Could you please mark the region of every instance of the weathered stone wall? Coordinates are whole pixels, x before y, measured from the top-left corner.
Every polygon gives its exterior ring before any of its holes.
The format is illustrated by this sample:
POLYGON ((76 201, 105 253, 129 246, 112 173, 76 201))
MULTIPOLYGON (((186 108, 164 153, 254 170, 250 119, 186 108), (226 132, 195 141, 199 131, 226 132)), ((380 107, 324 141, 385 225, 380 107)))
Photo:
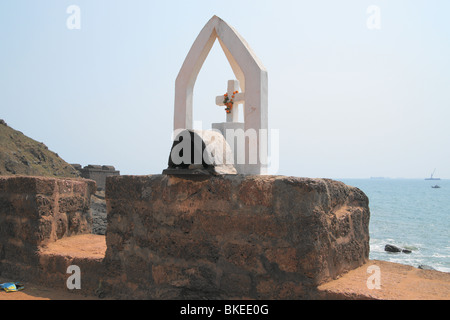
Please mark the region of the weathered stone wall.
POLYGON ((82 177, 86 179, 90 179, 95 181, 99 190, 105 190, 105 185, 106 177, 114 175, 120 175, 120 171, 115 170, 114 166, 102 165, 88 165, 82 168, 80 164, 71 164, 79 172, 82 177))
POLYGON ((66 236, 89 233, 92 231, 92 218, 89 211, 90 197, 96 190, 95 181, 80 179, 63 179, 39 177, 17 176, 0 176, 0 271, 2 275, 7 274, 24 275, 26 269, 35 270, 39 262, 38 250, 41 246, 66 236))
POLYGON ((369 254, 369 217, 368 198, 360 190, 332 180, 271 176, 225 176, 209 177, 153 175, 108 177, 106 181, 108 220, 106 236, 107 249, 104 261, 106 272, 102 287, 112 295, 128 298, 183 299, 189 298, 198 299, 244 298, 261 299, 296 299, 313 297, 318 285, 366 262, 369 254))

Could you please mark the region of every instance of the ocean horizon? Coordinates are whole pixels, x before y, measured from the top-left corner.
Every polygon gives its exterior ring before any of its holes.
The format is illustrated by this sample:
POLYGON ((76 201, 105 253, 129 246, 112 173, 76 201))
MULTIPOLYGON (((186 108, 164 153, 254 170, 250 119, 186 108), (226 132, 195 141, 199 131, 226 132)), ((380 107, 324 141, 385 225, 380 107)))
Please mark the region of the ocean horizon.
POLYGON ((370 239, 370 259, 393 262, 417 267, 424 265, 443 272, 450 272, 450 243, 449 239, 450 221, 450 179, 435 180, 392 178, 369 178, 367 179, 335 179, 360 189, 369 197, 370 219, 369 227, 370 239), (387 244, 410 250, 412 253, 391 253, 384 250, 387 244), (431 188, 436 185, 441 188, 431 188))

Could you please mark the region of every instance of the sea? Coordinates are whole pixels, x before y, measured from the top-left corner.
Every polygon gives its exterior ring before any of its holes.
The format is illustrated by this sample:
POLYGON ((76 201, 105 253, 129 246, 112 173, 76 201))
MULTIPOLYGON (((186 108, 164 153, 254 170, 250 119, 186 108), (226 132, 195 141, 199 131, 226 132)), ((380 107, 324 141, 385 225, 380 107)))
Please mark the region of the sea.
POLYGON ((356 187, 363 191, 369 198, 370 218, 369 230, 370 236, 370 259, 393 262, 416 267, 424 265, 443 272, 450 272, 450 180, 398 179, 378 178, 370 179, 337 179, 348 185, 356 187), (391 253, 384 250, 386 244, 394 245, 401 248, 410 250, 411 254, 403 253, 391 253), (436 185, 441 188, 431 188, 436 185))

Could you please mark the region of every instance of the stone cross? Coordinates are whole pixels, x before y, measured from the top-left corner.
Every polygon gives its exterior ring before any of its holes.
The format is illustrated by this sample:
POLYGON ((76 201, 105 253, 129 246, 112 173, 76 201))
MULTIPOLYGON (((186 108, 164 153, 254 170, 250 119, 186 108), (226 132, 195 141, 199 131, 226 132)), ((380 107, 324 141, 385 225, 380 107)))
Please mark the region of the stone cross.
MULTIPOLYGON (((227 94, 229 98, 229 99, 233 99, 233 106, 230 113, 227 113, 226 122, 237 122, 239 121, 238 116, 239 118, 238 105, 244 103, 245 99, 245 94, 243 93, 238 93, 234 94, 235 91, 238 91, 240 86, 239 81, 235 80, 229 80, 228 83, 227 94), (234 98, 231 97, 234 96, 234 98)), ((216 99, 216 105, 221 106, 225 106, 224 101, 225 98, 223 94, 222 96, 217 96, 216 99)))

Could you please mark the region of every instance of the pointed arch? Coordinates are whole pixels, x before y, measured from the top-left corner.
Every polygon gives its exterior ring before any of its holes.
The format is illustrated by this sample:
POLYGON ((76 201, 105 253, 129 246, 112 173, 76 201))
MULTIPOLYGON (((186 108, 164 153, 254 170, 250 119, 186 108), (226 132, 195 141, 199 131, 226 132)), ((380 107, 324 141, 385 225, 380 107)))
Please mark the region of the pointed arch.
MULTIPOLYGON (((268 124, 268 98, 267 94, 268 84, 267 71, 242 36, 232 27, 217 16, 213 16, 203 28, 194 42, 181 68, 176 80, 175 89, 174 130, 183 129, 193 129, 193 91, 197 77, 216 39, 217 39, 237 79, 241 83, 241 88, 245 93, 244 116, 244 130, 253 129, 260 133, 263 128, 267 134, 268 124)), ((257 141, 250 141, 248 145, 255 146, 259 150, 260 158, 257 165, 251 166, 250 173, 261 174, 261 161, 267 164, 267 154, 260 150, 267 150, 267 146, 260 146, 268 140, 257 137, 257 141)))

